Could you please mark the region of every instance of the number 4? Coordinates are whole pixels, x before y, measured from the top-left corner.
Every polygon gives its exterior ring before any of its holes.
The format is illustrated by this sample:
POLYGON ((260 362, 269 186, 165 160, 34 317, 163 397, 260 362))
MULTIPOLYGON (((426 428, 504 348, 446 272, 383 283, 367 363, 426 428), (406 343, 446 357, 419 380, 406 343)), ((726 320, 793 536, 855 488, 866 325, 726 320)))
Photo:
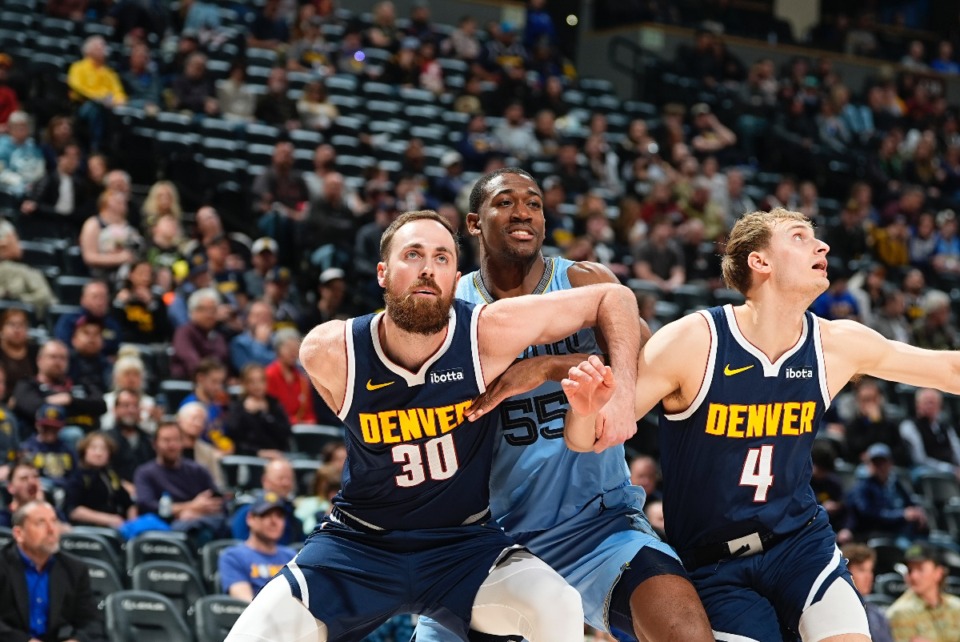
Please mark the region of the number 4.
POLYGON ((773 445, 764 445, 759 448, 752 448, 748 450, 740 480, 740 486, 756 486, 753 502, 767 502, 767 493, 773 482, 772 465, 773 445))

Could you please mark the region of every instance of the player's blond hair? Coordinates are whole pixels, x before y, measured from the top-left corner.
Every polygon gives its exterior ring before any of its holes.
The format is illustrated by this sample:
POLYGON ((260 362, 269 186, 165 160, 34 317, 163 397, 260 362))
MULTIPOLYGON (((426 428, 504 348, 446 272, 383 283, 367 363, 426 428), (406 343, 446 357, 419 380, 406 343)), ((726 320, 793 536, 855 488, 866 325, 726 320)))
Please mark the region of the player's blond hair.
POLYGON ((737 221, 729 235, 721 265, 723 278, 727 286, 746 295, 752 284, 752 275, 747 259, 752 252, 764 249, 768 246, 774 225, 783 221, 796 221, 806 223, 810 222, 806 215, 781 208, 774 208, 768 212, 758 211, 746 214, 737 221))

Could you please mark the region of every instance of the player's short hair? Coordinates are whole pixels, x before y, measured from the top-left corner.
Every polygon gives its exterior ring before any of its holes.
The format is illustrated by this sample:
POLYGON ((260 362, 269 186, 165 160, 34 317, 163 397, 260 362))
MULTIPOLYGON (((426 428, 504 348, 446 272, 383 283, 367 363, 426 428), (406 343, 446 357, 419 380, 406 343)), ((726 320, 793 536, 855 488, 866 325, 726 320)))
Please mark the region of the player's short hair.
POLYGON ((486 196, 486 190, 489 183, 494 179, 500 176, 508 174, 516 174, 527 178, 536 184, 536 180, 529 172, 517 167, 505 167, 496 170, 484 175, 476 182, 471 191, 469 199, 469 211, 472 213, 478 213, 486 196))
POLYGON ((396 232, 402 227, 408 223, 419 220, 432 220, 438 222, 449 231, 453 240, 453 247, 455 255, 459 256, 459 237, 457 232, 449 221, 443 216, 432 210, 417 210, 403 213, 396 218, 387 228, 382 235, 380 243, 380 253, 382 261, 387 261, 390 252, 392 240, 396 232))
POLYGON ((737 221, 729 235, 721 265, 724 282, 730 287, 746 295, 752 284, 752 274, 747 261, 749 254, 766 248, 770 242, 773 226, 782 221, 794 221, 809 223, 809 218, 802 214, 781 208, 774 208, 768 212, 758 211, 746 214, 737 221))
POLYGON ((856 565, 864 563, 868 561, 875 561, 877 556, 875 551, 870 547, 864 544, 858 543, 850 543, 843 546, 841 549, 842 554, 847 560, 848 565, 856 565))

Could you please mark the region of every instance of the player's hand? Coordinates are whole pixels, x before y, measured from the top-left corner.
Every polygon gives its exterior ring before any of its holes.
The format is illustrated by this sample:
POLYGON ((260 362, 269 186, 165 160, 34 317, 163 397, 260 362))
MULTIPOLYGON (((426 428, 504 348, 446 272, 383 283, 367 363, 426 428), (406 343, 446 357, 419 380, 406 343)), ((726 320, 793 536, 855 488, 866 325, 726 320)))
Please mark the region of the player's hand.
POLYGON ((597 356, 591 355, 587 360, 569 369, 567 377, 560 382, 566 395, 572 411, 579 415, 586 416, 597 414, 607 403, 613 395, 616 385, 612 370, 609 366, 604 365, 597 356))
POLYGON ((500 403, 509 397, 529 391, 537 387, 546 381, 543 371, 543 359, 535 358, 533 359, 522 359, 513 364, 488 386, 485 392, 474 401, 467 416, 468 421, 474 421, 492 410, 500 403))
POLYGON ((635 405, 633 395, 614 395, 600 413, 604 420, 602 425, 598 424, 597 441, 594 447, 594 452, 600 453, 607 448, 622 444, 635 435, 637 428, 635 405))

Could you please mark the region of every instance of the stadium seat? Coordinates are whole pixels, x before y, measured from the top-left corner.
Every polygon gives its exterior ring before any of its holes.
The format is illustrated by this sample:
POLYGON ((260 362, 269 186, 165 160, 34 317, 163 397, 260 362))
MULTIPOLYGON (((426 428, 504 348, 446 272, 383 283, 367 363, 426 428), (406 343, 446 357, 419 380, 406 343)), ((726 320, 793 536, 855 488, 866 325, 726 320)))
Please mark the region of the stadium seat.
POLYGON ((246 607, 248 603, 223 595, 209 595, 199 599, 195 605, 194 613, 197 642, 222 642, 246 607))
POLYGON ((124 542, 118 531, 112 528, 89 525, 74 525, 70 531, 74 533, 89 534, 98 535, 108 542, 112 546, 114 551, 119 555, 123 552, 124 542))
POLYGON ((880 537, 869 539, 867 545, 874 550, 876 554, 875 571, 877 575, 894 571, 895 567, 903 562, 904 556, 904 549, 898 545, 893 538, 880 537))
POLYGON ((262 475, 268 460, 258 457, 239 455, 229 455, 220 459, 220 465, 226 487, 232 490, 251 490, 259 487, 262 475))
POLYGON ((104 610, 106 598, 111 594, 124 590, 121 576, 111 565, 100 560, 89 558, 83 560, 88 568, 92 594, 99 610, 104 610))
POLYGON ((123 565, 113 545, 101 535, 89 533, 71 531, 62 535, 60 539, 60 547, 65 551, 81 558, 98 560, 113 568, 118 575, 123 573, 123 565))
POLYGON ((942 514, 945 523, 944 525, 947 530, 955 540, 960 541, 960 504, 958 498, 944 506, 942 514))
POLYGON ((952 473, 944 473, 931 471, 919 475, 916 482, 916 485, 921 494, 933 503, 936 507, 941 508, 945 505, 952 499, 960 497, 960 484, 952 473))
POLYGON ((202 546, 200 550, 201 564, 201 572, 208 589, 211 593, 215 593, 219 591, 217 576, 219 557, 224 549, 243 543, 237 539, 219 539, 208 542, 202 546))
POLYGON ((307 459, 295 459, 290 462, 294 472, 297 496, 313 496, 314 485, 317 469, 323 464, 319 460, 307 459))
POLYGON ((192 616, 195 603, 206 594, 206 590, 194 566, 178 562, 168 561, 152 561, 141 563, 132 569, 132 588, 136 590, 156 592, 168 598, 175 606, 180 614, 185 616, 188 620, 192 616))
POLYGON ((83 289, 92 279, 86 276, 76 276, 70 271, 69 267, 65 266, 64 274, 58 277, 53 284, 59 298, 61 304, 74 305, 79 305, 83 289))
POLYGON ((726 288, 719 288, 713 291, 713 299, 715 305, 724 305, 728 303, 735 305, 740 305, 745 301, 745 297, 738 291, 726 288))
POLYGON ((105 606, 107 630, 110 642, 168 642, 181 641, 188 642, 192 636, 187 624, 175 605, 163 595, 149 591, 127 590, 114 593, 107 597, 105 606))
POLYGON ((128 570, 145 563, 156 561, 171 561, 195 566, 196 561, 195 556, 187 542, 186 538, 181 539, 178 535, 170 535, 165 530, 140 534, 126 544, 126 560, 128 570))
POLYGON ((872 593, 867 595, 863 596, 865 602, 876 606, 885 611, 896 599, 888 594, 872 593))
POLYGON ((192 381, 170 379, 161 382, 159 388, 160 395, 164 397, 165 406, 168 412, 172 414, 179 408, 185 398, 193 393, 194 385, 192 381))
POLYGON ((342 427, 325 425, 309 424, 294 424, 291 429, 293 438, 293 452, 303 453, 316 458, 328 442, 344 440, 344 431, 342 427))
POLYGON ((888 596, 895 599, 901 595, 906 589, 906 582, 901 574, 894 572, 886 572, 877 575, 874 582, 874 593, 888 596))

